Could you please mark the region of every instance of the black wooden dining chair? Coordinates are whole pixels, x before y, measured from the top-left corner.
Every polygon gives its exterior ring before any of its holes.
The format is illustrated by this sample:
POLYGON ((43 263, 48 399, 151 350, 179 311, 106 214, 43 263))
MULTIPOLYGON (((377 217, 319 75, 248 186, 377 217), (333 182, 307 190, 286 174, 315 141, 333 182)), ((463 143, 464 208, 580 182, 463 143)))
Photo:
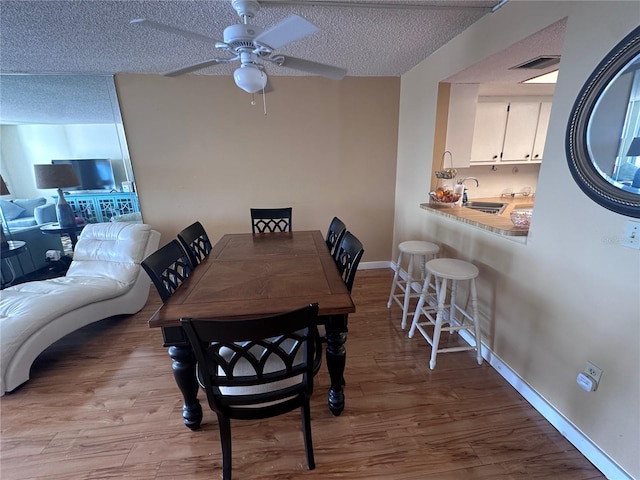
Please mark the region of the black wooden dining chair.
POLYGON ((221 320, 186 318, 181 319, 181 323, 193 348, 198 365, 198 378, 207 395, 209 406, 217 414, 222 450, 223 480, 231 480, 232 463, 231 419, 260 419, 272 417, 300 408, 301 413, 307 462, 309 470, 315 469, 311 431, 310 398, 313 391, 314 368, 321 360, 322 349, 318 343, 317 324, 318 304, 313 304, 300 309, 276 315, 257 318, 221 320))
POLYGON ((167 244, 160 248, 143 260, 141 264, 144 269, 151 279, 159 294, 163 303, 167 301, 184 281, 190 276, 193 270, 193 266, 187 252, 183 249, 178 240, 174 239, 167 244))
MULTIPOLYGON (((362 243, 351 232, 346 231, 336 251, 335 259, 338 270, 349 292, 351 293, 358 266, 364 252, 362 243)), ((334 324, 345 325, 349 322, 342 319, 349 314, 344 314, 340 315, 332 315, 323 317, 324 321, 324 325, 319 325, 319 332, 322 344, 327 342, 327 326, 331 326, 334 324)), ((334 332, 337 334, 345 334, 346 330, 343 332, 334 332)))
POLYGON ((194 268, 202 262, 212 249, 212 245, 208 236, 202 225, 198 220, 196 222, 182 230, 177 235, 178 239, 189 256, 189 257, 194 268))
POLYGON ((261 208, 251 208, 250 210, 252 225, 252 233, 281 232, 290 232, 292 228, 292 207, 287 207, 285 208, 269 208, 265 209, 261 208))
POLYGON ((351 292, 358 266, 364 252, 363 246, 359 239, 352 234, 351 232, 347 231, 339 244, 335 257, 337 266, 347 288, 351 292))
POLYGON ((328 229, 325 239, 328 248, 330 253, 334 258, 338 247, 343 237, 347 230, 345 224, 338 217, 334 217, 331 222, 328 229))

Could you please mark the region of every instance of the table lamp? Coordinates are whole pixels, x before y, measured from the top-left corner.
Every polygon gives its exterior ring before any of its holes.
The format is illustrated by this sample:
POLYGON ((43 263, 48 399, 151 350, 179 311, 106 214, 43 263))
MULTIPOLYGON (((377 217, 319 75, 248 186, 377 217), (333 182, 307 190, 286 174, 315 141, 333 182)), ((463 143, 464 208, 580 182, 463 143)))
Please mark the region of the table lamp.
POLYGON ((59 225, 64 228, 74 227, 76 225, 75 216, 71 207, 66 200, 62 188, 73 187, 81 184, 73 168, 70 164, 38 164, 34 166, 36 182, 36 187, 40 189, 45 189, 56 188, 58 191, 58 199, 56 207, 56 212, 59 225))
MULTIPOLYGON (((2 213, 2 224, 0 227, 0 247, 4 249, 8 247, 8 243, 4 231, 6 223, 4 216, 2 213)), ((9 195, 10 192, 6 184, 1 175, 0 176, 0 195, 9 195)), ((7 232, 10 233, 7 225, 7 232)))

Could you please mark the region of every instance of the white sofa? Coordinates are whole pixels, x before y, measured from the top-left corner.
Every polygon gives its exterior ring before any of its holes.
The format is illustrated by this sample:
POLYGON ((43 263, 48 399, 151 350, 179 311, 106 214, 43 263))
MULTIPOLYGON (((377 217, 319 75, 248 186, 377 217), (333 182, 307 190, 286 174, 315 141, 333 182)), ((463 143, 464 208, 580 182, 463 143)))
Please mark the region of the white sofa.
POLYGON ((0 395, 13 390, 28 380, 31 366, 36 357, 53 343, 68 334, 86 325, 111 316, 136 313, 145 305, 149 295, 150 279, 140 265, 141 261, 158 248, 160 234, 151 229, 149 225, 117 222, 90 224, 83 230, 74 252, 74 259, 65 277, 24 283, 0 291, 0 395))

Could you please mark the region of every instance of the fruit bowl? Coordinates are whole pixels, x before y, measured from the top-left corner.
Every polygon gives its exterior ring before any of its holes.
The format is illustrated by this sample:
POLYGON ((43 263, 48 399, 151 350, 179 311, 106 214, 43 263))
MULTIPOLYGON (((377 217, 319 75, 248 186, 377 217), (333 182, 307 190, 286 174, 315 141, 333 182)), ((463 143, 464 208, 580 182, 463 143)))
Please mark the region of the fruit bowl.
POLYGON ((528 228, 530 225, 532 214, 532 210, 528 209, 519 209, 517 210, 513 210, 510 215, 511 220, 513 224, 517 227, 524 228, 528 228))
POLYGON ((456 202, 460 199, 461 195, 457 193, 454 193, 450 190, 440 190, 438 191, 429 193, 430 197, 433 202, 440 203, 447 203, 451 204, 456 202))

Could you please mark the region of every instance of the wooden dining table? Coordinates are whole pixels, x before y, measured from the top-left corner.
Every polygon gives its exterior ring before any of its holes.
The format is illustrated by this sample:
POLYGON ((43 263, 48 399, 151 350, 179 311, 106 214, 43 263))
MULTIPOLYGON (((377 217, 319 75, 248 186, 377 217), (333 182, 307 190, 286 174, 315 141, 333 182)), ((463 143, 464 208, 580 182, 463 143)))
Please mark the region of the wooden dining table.
POLYGON ((216 243, 208 256, 196 267, 191 275, 154 314, 149 321, 149 327, 162 329, 164 345, 168 346, 175 380, 184 398, 183 415, 185 425, 193 430, 199 428, 202 418, 202 409, 197 396, 199 388, 196 378, 196 359, 180 323, 181 318, 221 319, 254 317, 280 313, 300 308, 311 303, 318 303, 319 309, 318 323, 326 325, 326 363, 330 378, 330 387, 328 395, 328 407, 335 416, 344 410, 343 376, 346 358, 347 319, 349 313, 355 312, 355 306, 320 231, 295 231, 258 234, 226 234, 216 243))

